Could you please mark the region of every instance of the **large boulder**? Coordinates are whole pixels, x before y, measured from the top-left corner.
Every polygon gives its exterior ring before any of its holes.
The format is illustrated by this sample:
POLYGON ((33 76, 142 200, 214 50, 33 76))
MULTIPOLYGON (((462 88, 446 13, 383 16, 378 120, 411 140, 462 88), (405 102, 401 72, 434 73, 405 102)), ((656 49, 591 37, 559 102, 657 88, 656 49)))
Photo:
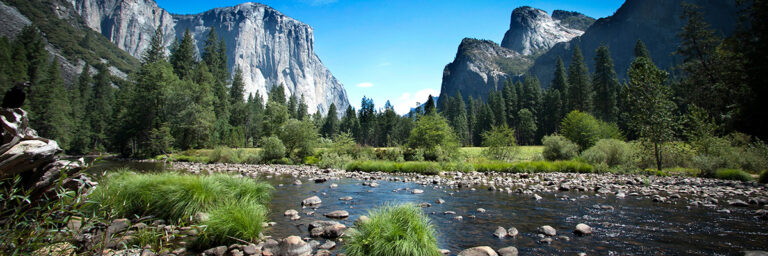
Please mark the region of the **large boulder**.
POLYGON ((278 245, 278 251, 275 255, 294 256, 309 256, 312 252, 312 248, 298 236, 290 236, 281 240, 278 245))
POLYGON ((479 246, 471 248, 462 251, 457 255, 459 256, 498 256, 497 252, 494 251, 491 247, 487 246, 479 246))

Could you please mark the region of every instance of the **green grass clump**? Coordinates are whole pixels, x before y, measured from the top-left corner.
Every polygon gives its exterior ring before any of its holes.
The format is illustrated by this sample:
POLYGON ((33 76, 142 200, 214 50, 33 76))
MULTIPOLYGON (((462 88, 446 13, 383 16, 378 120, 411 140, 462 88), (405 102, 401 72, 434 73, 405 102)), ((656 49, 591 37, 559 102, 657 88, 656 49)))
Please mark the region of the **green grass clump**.
POLYGON ((229 237, 242 238, 257 238, 262 229, 262 223, 265 222, 268 211, 266 207, 260 204, 238 203, 229 202, 213 209, 210 213, 209 220, 204 223, 207 227, 193 243, 192 247, 200 250, 209 248, 216 245, 227 245, 236 241, 229 237))
POLYGON ((718 169, 715 173, 715 178, 728 180, 749 181, 753 180, 752 176, 742 170, 736 169, 718 169))
POLYGON ((351 232, 350 238, 344 246, 345 254, 351 256, 361 256, 365 255, 376 256, 402 255, 425 256, 437 256, 441 255, 437 246, 436 233, 428 217, 424 215, 420 208, 412 204, 386 205, 369 212, 370 220, 359 224, 356 231, 351 232))
POLYGON ((760 175, 759 178, 759 182, 762 183, 768 183, 768 170, 764 170, 760 175))
POLYGON ((594 168, 590 165, 586 163, 575 161, 536 161, 515 163, 503 162, 497 162, 494 161, 490 162, 474 163, 475 170, 479 172, 498 172, 521 173, 557 172, 576 173, 590 173, 594 172, 594 168))
POLYGON ((367 161, 355 161, 348 163, 345 169, 349 171, 370 172, 404 173, 416 173, 428 175, 435 175, 439 173, 441 169, 440 164, 435 162, 418 161, 408 162, 377 161, 369 160, 367 161))
MULTIPOLYGON (((254 240, 261 229, 261 223, 266 217, 266 209, 262 206, 269 203, 273 186, 253 179, 223 174, 201 175, 192 175, 168 172, 148 174, 140 174, 126 170, 121 170, 106 177, 89 198, 95 208, 106 216, 151 216, 177 223, 187 223, 197 212, 205 212, 209 214, 209 220, 203 224, 209 226, 201 237, 206 237, 197 243, 201 246, 228 244, 224 237, 233 237, 244 240, 254 240), (245 216, 258 224, 240 221, 241 216, 245 216), (225 227, 218 227, 227 221, 238 224, 225 227)), ((234 242, 229 238, 228 242, 234 242)))

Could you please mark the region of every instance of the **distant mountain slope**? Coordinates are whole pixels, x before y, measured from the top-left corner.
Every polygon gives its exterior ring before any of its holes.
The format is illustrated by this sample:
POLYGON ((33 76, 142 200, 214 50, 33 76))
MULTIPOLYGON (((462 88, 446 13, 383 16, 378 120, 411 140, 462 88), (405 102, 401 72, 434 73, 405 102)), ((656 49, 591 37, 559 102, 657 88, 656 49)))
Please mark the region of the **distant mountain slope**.
POLYGON ((126 74, 137 68, 139 64, 138 60, 117 47, 96 32, 89 29, 80 17, 71 7, 69 2, 62 0, 1 0, 0 5, 0 36, 6 36, 13 39, 23 27, 33 24, 40 29, 43 37, 49 45, 45 48, 58 60, 62 67, 62 74, 67 81, 73 81, 81 71, 85 62, 92 64, 103 62, 108 64, 113 74, 119 77, 125 78, 126 74))
MULTIPOLYGON (((524 55, 532 55, 547 50, 559 42, 566 42, 577 36, 581 35, 584 31, 567 27, 559 21, 554 19, 548 15, 545 11, 526 6, 517 8, 512 12, 509 30, 505 34, 501 44, 502 47, 512 50, 524 55)), ((570 17, 578 17, 573 15, 570 17)))
POLYGON ((335 103, 337 109, 345 109, 349 104, 344 87, 323 64, 314 52, 313 30, 310 26, 285 15, 266 5, 254 3, 246 3, 231 7, 219 8, 193 15, 178 15, 172 14, 161 8, 153 0, 71 0, 77 12, 81 14, 89 27, 100 32, 122 49, 127 51, 134 56, 140 56, 148 46, 150 39, 158 25, 162 27, 167 47, 189 29, 200 49, 210 29, 213 26, 226 43, 230 70, 239 67, 243 70, 247 94, 259 91, 263 96, 273 85, 284 84, 288 94, 304 96, 310 111, 320 110, 324 114, 331 103, 335 103))
POLYGON ((680 41, 677 34, 685 23, 679 17, 682 12, 681 3, 685 1, 695 4, 700 5, 705 13, 705 20, 724 35, 731 34, 738 22, 737 11, 734 1, 716 0, 627 0, 612 16, 599 19, 581 36, 576 38, 569 42, 560 43, 538 58, 528 72, 537 76, 541 81, 543 87, 548 87, 551 82, 558 55, 568 65, 572 55, 572 47, 578 44, 582 51, 589 70, 593 72, 595 51, 601 44, 607 45, 611 52, 617 74, 621 80, 626 78, 626 72, 634 55, 634 45, 638 39, 643 40, 655 63, 661 68, 668 69, 679 63, 681 59, 671 54, 677 49, 680 41))

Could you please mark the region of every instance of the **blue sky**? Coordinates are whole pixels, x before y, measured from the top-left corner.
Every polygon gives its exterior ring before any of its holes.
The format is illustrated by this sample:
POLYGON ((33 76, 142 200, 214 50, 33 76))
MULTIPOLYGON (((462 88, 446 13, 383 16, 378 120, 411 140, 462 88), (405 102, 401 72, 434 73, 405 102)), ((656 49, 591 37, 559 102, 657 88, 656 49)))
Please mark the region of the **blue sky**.
MULTIPOLYGON (((508 28, 511 11, 517 7, 526 5, 542 9, 550 13, 556 9, 579 11, 595 18, 610 16, 619 8, 624 0, 598 0, 590 1, 556 0, 494 1, 486 0, 464 1, 440 0, 389 0, 367 1, 331 0, 266 0, 260 2, 313 27, 316 53, 337 79, 343 83, 347 91, 350 103, 357 108, 363 96, 372 98, 378 109, 389 99, 401 115, 420 102, 424 102, 429 94, 439 95, 443 67, 454 59, 459 42, 466 37, 486 39, 499 43, 508 28)), ((156 0, 160 7, 177 14, 194 14, 218 7, 230 6, 249 1, 239 0, 184 0, 156 0)))

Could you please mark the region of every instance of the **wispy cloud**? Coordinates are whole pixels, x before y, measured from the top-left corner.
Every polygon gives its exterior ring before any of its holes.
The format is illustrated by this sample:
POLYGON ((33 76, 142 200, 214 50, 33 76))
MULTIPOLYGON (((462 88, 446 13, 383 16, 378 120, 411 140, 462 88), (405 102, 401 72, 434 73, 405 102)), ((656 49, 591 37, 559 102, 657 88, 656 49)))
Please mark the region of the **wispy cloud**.
POLYGON ((434 89, 428 88, 427 89, 423 89, 413 93, 408 92, 402 93, 400 97, 393 103, 395 111, 399 114, 407 114, 410 110, 427 101, 429 94, 436 98, 440 92, 434 89))
POLYGON ((364 83, 360 83, 356 84, 357 87, 366 88, 374 87, 372 86, 374 85, 370 82, 362 82, 364 83))

